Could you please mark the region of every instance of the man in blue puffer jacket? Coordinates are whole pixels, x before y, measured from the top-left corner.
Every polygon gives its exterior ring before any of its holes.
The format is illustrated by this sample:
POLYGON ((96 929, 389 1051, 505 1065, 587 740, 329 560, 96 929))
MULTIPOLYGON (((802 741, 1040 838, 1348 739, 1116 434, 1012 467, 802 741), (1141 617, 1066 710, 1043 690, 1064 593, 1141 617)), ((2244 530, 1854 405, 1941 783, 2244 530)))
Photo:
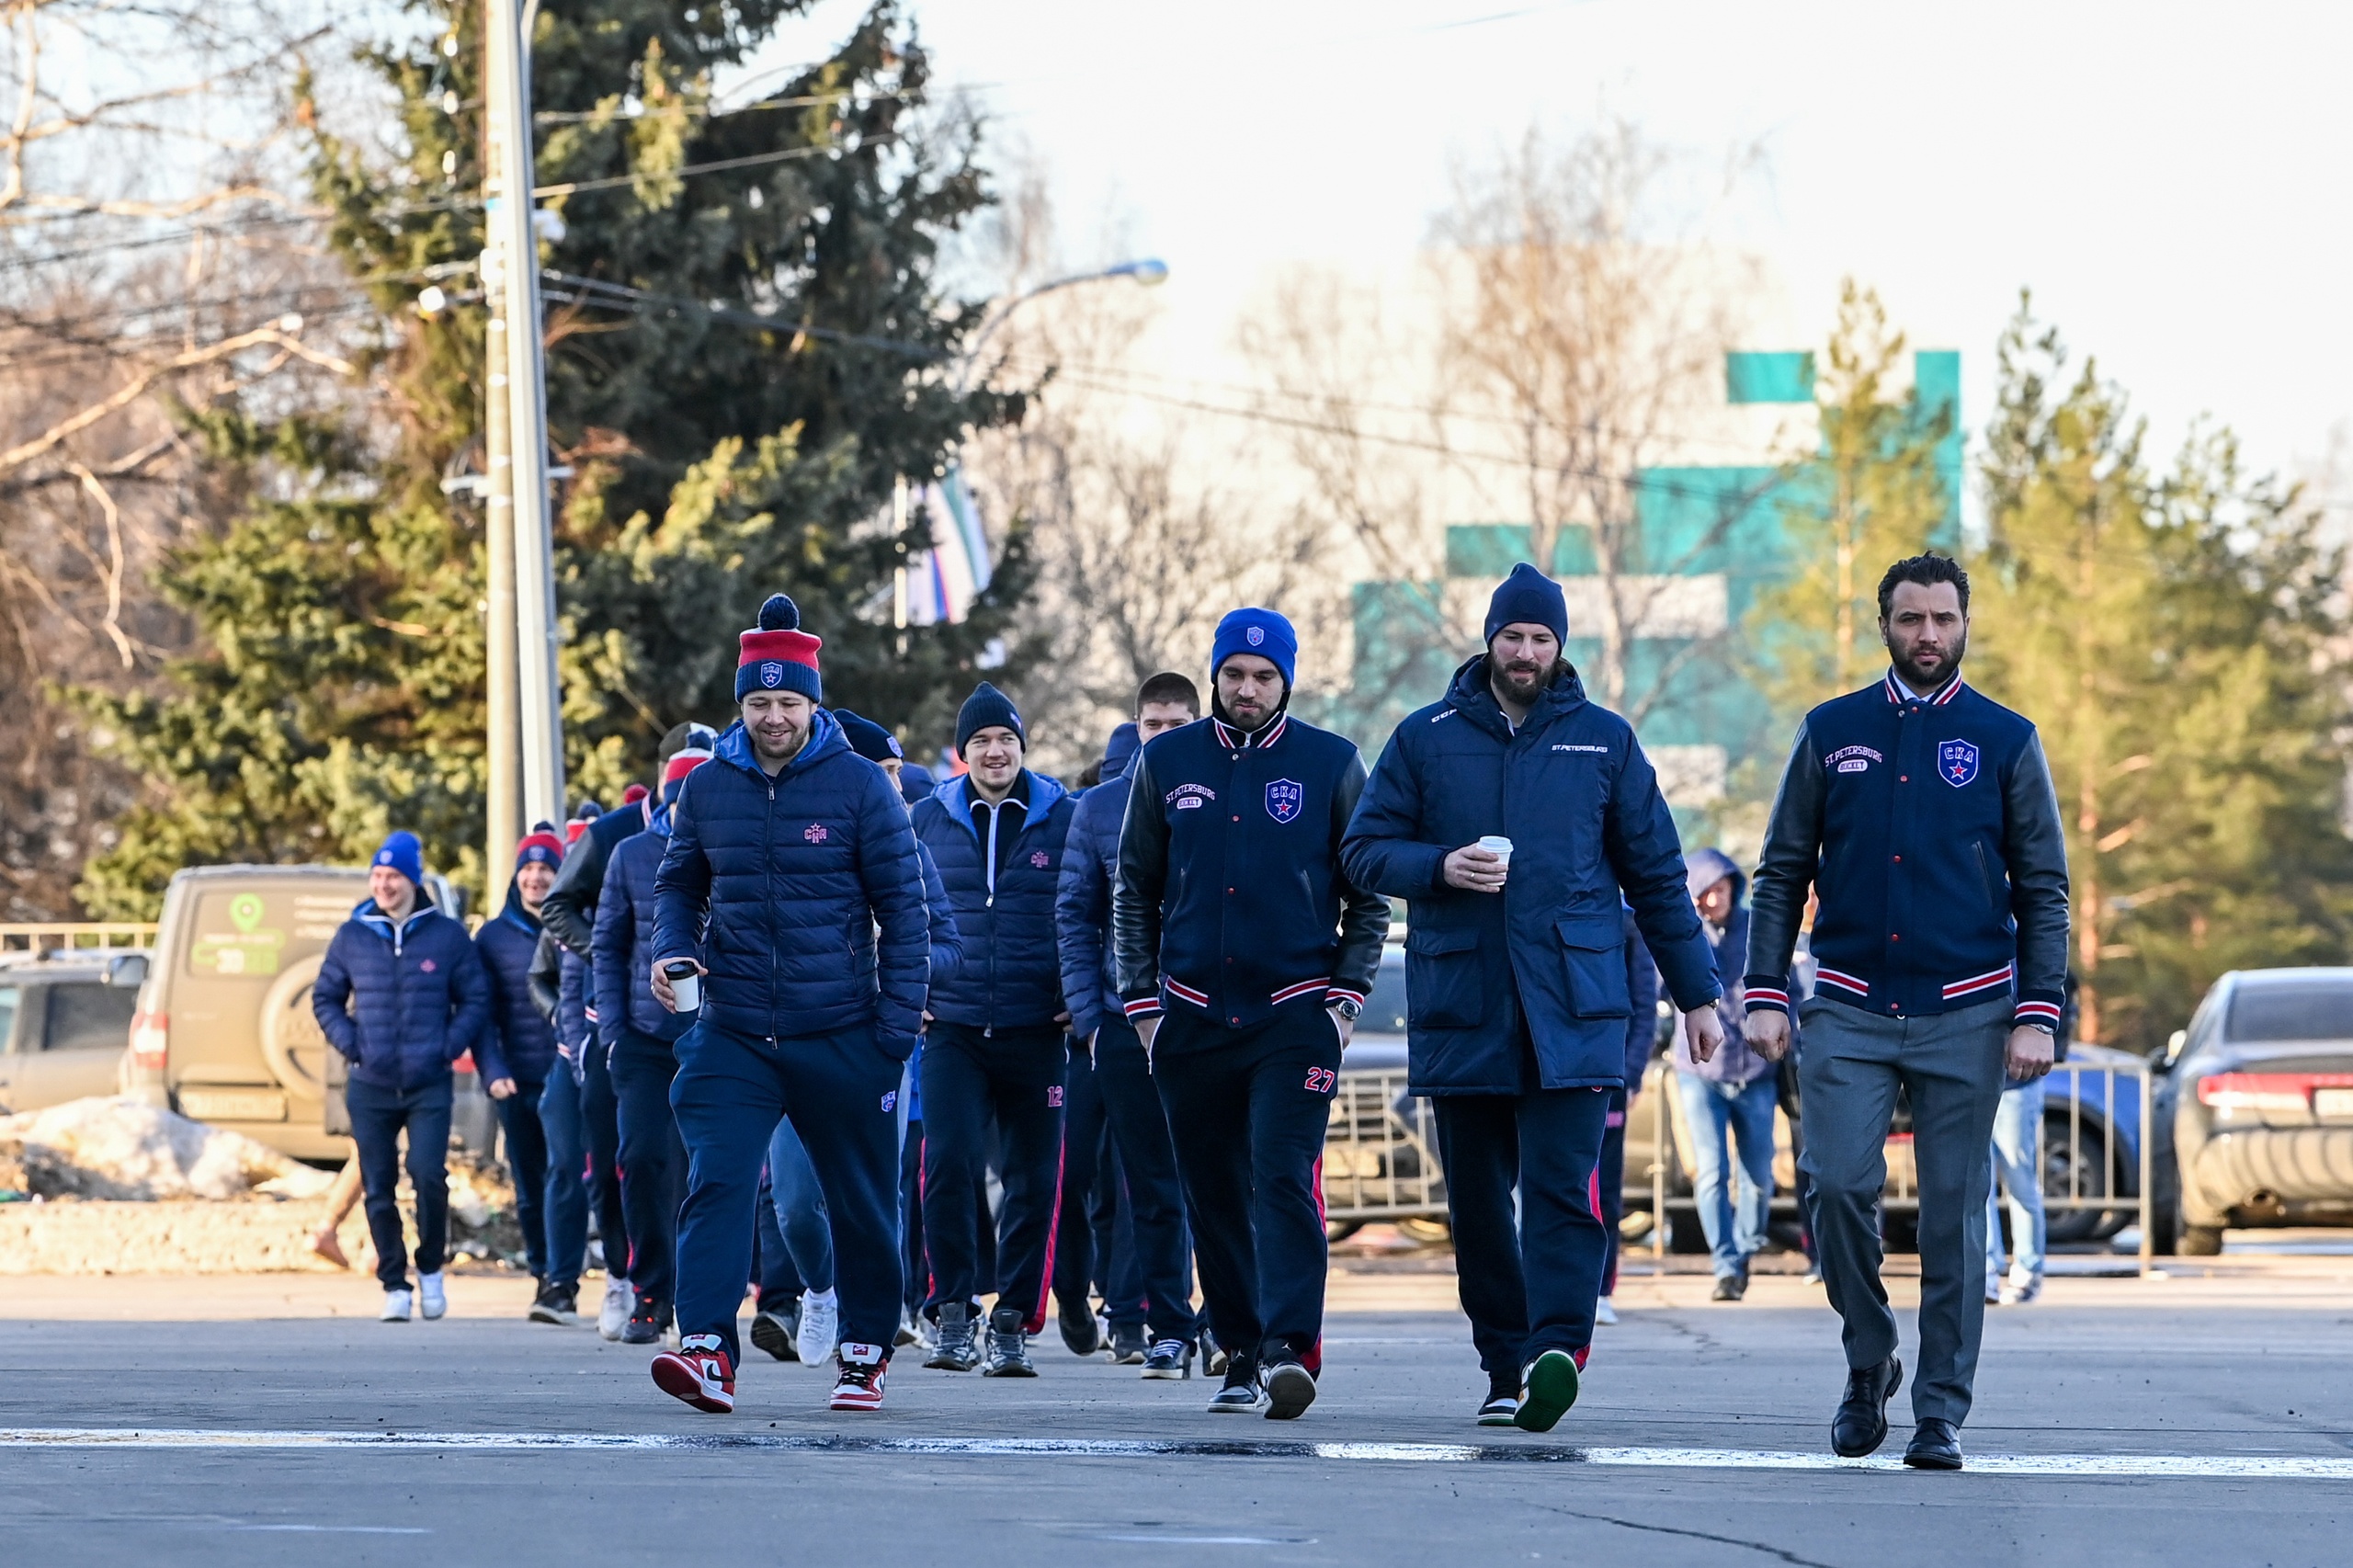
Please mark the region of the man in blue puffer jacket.
POLYGON ((345 1093, 362 1174, 365 1206, 385 1296, 382 1321, 409 1321, 417 1303, 407 1280, 408 1259, 396 1198, 402 1131, 409 1135, 406 1165, 415 1194, 421 1305, 428 1321, 447 1312, 441 1270, 446 1256, 448 1211, 447 1152, 452 1115, 452 1063, 474 1044, 489 1017, 489 990, 479 957, 463 926, 422 900, 422 846, 415 835, 401 830, 389 835, 369 867, 369 894, 332 938, 313 991, 313 1011, 328 1040, 351 1064, 345 1093))
POLYGON ((1486 651, 1460 666, 1444 699, 1402 721, 1376 766, 1347 833, 1342 860, 1357 884, 1408 901, 1409 1073, 1413 1092, 1432 1096, 1457 1250, 1461 1299, 1490 1386, 1479 1423, 1547 1431, 1575 1400, 1608 1252, 1595 1187, 1610 1101, 1624 1087, 1630 995, 1622 910, 1629 906, 1704 1058, 1722 1044, 1712 960, 1685 888, 1680 840, 1653 769, 1626 721, 1592 704, 1561 651, 1568 634, 1565 599, 1560 586, 1524 563, 1494 593, 1486 620, 1486 651), (1490 835, 1508 841, 1502 854, 1480 844, 1490 835))
POLYGON ((1025 1338, 1043 1327, 1061 1172, 1067 1044, 1052 904, 1075 802, 1057 781, 1025 767, 1026 728, 1011 701, 983 681, 959 710, 956 744, 968 768, 912 812, 914 831, 938 868, 966 952, 957 975, 931 984, 923 1070, 925 1232, 934 1283, 926 1306, 938 1323, 938 1341, 926 1366, 961 1372, 982 1363, 973 1333, 980 1294, 995 1290, 983 1376, 1034 1377, 1025 1338), (979 1278, 974 1191, 982 1179, 986 1129, 993 1117, 1000 1131, 1004 1198, 998 1222, 996 1278, 979 1278))
POLYGON ((833 1222, 843 1333, 833 1409, 877 1410, 899 1318, 900 1267, 894 1222, 900 1077, 922 1028, 930 937, 919 855, 906 810, 881 767, 857 756, 822 701, 818 638, 801 631, 792 601, 776 594, 761 608, 759 628, 741 634, 736 684, 740 716, 674 804, 670 845, 657 874, 652 991, 666 1008, 678 1003, 670 967, 701 977, 696 1025, 679 1040, 672 1100, 690 1157, 688 1193, 680 1221, 677 1311, 682 1347, 653 1363, 657 1386, 704 1411, 733 1410, 738 1312, 750 1274, 758 1176, 778 1118, 790 1115, 817 1173, 833 1222))
POLYGON ((576 1316, 576 1258, 568 1275, 561 1260, 551 1260, 546 1204, 550 1144, 539 1112, 546 1084, 558 1058, 555 1032, 532 1002, 528 974, 542 932, 538 912, 552 884, 565 847, 551 824, 541 823, 517 846, 516 867, 500 915, 484 923, 475 938, 491 994, 490 1019, 474 1049, 477 1070, 501 1121, 528 1261, 538 1286, 530 1317, 570 1323, 576 1316))
POLYGON ((710 760, 710 751, 691 746, 676 752, 665 765, 660 794, 645 832, 624 838, 612 849, 596 904, 591 948, 597 1040, 607 1054, 617 1106, 620 1195, 631 1246, 627 1272, 635 1297, 621 1342, 639 1345, 659 1342, 671 1324, 675 1299, 677 1231, 688 1176, 688 1158, 670 1100, 678 1064, 673 1046, 692 1022, 657 1004, 649 986, 655 916, 655 879, 668 845, 676 801, 693 768, 710 760))
POLYGON ((1199 720, 1199 690, 1187 676, 1166 671, 1145 681, 1139 691, 1136 722, 1119 727, 1106 754, 1102 782, 1078 800, 1062 871, 1056 903, 1064 995, 1073 1018, 1072 1032, 1090 1054, 1129 1203, 1151 1339, 1141 1376, 1178 1381, 1189 1374, 1199 1323, 1192 1306, 1191 1248, 1176 1162, 1165 1113, 1136 1030, 1128 1021, 1120 995, 1110 935, 1111 889, 1118 871, 1120 836, 1130 796, 1129 767, 1143 743, 1199 720))

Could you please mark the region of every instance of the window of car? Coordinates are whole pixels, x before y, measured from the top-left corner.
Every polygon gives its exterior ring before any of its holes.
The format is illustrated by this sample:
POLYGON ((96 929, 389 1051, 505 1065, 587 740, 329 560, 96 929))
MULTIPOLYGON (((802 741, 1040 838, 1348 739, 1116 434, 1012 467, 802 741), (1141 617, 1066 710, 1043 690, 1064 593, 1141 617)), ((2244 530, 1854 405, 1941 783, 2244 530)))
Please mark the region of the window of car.
POLYGON ((2340 978, 2328 980, 2298 980, 2252 983, 2243 980, 2234 989, 2223 1031, 2228 1041, 2337 1040, 2353 1037, 2353 983, 2340 978))
POLYGON ((1366 1000, 1358 1028, 1368 1032, 1402 1033, 1406 1029, 1407 1005, 1404 967, 1402 961, 1388 961, 1385 954, 1366 1000))
POLYGON ((138 998, 135 989, 89 982, 50 984, 43 1048, 49 1051, 126 1047, 138 998))
POLYGON ((5 1051, 8 1046, 19 1004, 19 990, 13 986, 0 987, 0 1051, 5 1051))

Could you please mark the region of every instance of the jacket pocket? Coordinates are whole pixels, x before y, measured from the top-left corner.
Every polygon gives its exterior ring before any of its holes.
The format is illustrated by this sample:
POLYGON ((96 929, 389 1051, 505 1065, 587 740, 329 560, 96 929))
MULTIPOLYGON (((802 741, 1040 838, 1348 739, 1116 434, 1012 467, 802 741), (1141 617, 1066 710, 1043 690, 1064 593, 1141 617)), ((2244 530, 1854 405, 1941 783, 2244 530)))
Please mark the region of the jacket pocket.
POLYGON ((2003 879, 1996 874, 1982 840, 1972 838, 1972 846, 1982 886, 1986 894, 1990 911, 1998 916, 2007 914, 2006 901, 2003 895, 2003 879))
POLYGON ((1484 1015, 1478 934, 1474 930, 1410 929, 1406 943, 1407 1021, 1410 1028, 1456 1029, 1478 1027, 1484 1015))
POLYGON ((1606 916, 1581 916, 1560 919, 1556 927, 1563 947, 1572 1016, 1582 1018, 1628 1017, 1631 1010, 1624 949, 1624 931, 1621 918, 1614 915, 1606 916))

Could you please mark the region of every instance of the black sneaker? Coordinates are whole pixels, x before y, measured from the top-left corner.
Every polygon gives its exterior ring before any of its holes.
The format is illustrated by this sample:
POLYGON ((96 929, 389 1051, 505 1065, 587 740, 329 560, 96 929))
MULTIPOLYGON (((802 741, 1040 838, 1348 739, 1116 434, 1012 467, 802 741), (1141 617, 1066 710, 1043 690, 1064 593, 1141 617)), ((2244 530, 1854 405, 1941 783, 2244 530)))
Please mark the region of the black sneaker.
POLYGON ((1059 1330, 1067 1348, 1076 1357, 1090 1358, 1107 1347, 1102 1321, 1088 1303, 1083 1301, 1075 1304, 1058 1302, 1057 1318, 1059 1330))
POLYGON ((578 1324, 576 1286, 544 1285, 536 1297, 528 1315, 531 1322, 567 1326, 578 1324))
POLYGON ((1181 1339, 1165 1339, 1154 1343, 1142 1358, 1141 1377, 1149 1380, 1185 1381, 1190 1378, 1194 1346, 1181 1339))
POLYGON ((1148 1359, 1152 1346, 1142 1324, 1116 1324, 1112 1328, 1110 1345, 1112 1362, 1117 1365, 1142 1365, 1148 1359))
POLYGON ((973 1370, 980 1364, 980 1354, 975 1343, 975 1327, 971 1308, 965 1303, 950 1301, 938 1309, 937 1345, 924 1364, 926 1369, 961 1372, 973 1370))
POLYGON ((756 1313, 752 1324, 749 1336, 753 1346, 779 1361, 795 1361, 799 1358, 795 1344, 798 1310, 796 1305, 781 1311, 763 1311, 756 1313))
POLYGON ((988 1329, 988 1353, 981 1370, 983 1377, 1033 1378, 1038 1374, 1028 1355, 1024 1315, 1017 1307, 999 1307, 992 1313, 988 1329))
POLYGON ((1717 1302, 1738 1302, 1744 1299, 1748 1281, 1745 1270, 1740 1272, 1716 1277, 1711 1301, 1717 1302))
POLYGON ((1225 1369, 1223 1384, 1206 1407, 1211 1414, 1256 1415, 1267 1408, 1267 1399, 1265 1392, 1259 1385, 1256 1366, 1245 1358, 1230 1357, 1225 1369))
POLYGON ((621 1338, 623 1344, 646 1345, 659 1343, 664 1340, 671 1320, 670 1308, 641 1293, 621 1338))
POLYGON ((1296 1419, 1313 1403, 1317 1392, 1315 1378, 1297 1360, 1283 1360, 1267 1369, 1264 1383, 1268 1401, 1266 1415, 1268 1419, 1284 1420, 1296 1419))
POLYGON ((1516 1418, 1521 1403, 1522 1387, 1519 1377, 1511 1371, 1496 1371, 1490 1374, 1490 1389, 1487 1398, 1478 1410, 1477 1424, 1482 1426, 1510 1427, 1517 1426, 1516 1418))
POLYGON ((1199 1355, 1204 1375, 1222 1378, 1227 1371, 1229 1363, 1229 1352, 1219 1345, 1211 1330, 1205 1325, 1199 1331, 1199 1355))

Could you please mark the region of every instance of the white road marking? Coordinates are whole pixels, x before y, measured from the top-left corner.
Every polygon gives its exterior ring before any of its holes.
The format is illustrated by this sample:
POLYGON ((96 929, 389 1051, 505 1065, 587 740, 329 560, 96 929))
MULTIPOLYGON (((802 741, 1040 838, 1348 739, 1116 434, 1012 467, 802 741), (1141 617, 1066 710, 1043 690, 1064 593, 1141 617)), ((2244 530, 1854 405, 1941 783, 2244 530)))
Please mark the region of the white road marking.
MULTIPOLYGON (((401 1432, 153 1428, 0 1428, 0 1448, 121 1448, 187 1449, 446 1449, 494 1451, 578 1450, 708 1452, 746 1450, 993 1457, 1068 1456, 1250 1458, 1417 1463, 1530 1462, 1665 1469, 1811 1471, 1903 1469, 1894 1452, 1856 1460, 1813 1452, 1672 1447, 1593 1447, 1529 1443, 1323 1442, 1287 1440, 1186 1440, 795 1435, 745 1432, 616 1434, 546 1432, 401 1432)), ((1966 1467, 1976 1473, 2049 1478, 2146 1478, 2353 1481, 2353 1457, 2231 1454, 1971 1454, 1966 1467)))

